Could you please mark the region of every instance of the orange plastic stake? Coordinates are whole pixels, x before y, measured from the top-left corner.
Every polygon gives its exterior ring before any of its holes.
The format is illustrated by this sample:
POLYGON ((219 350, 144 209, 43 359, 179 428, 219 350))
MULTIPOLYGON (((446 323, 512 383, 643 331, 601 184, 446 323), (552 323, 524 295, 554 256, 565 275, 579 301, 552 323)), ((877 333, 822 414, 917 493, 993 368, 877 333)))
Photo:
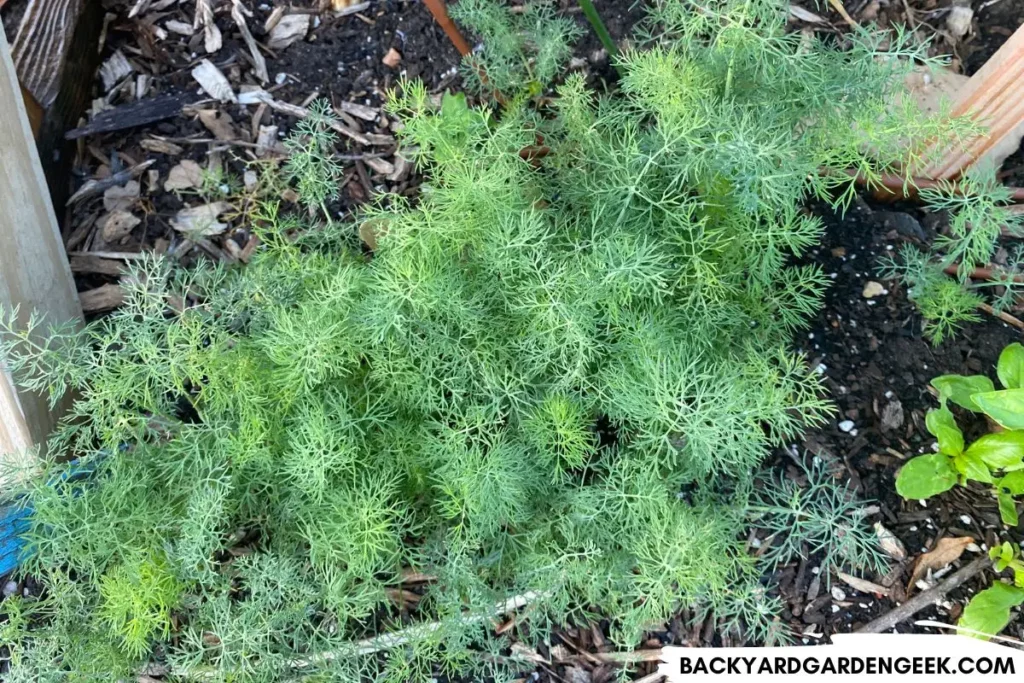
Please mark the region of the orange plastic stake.
POLYGON ((444 0, 423 0, 436 22, 445 32, 449 39, 458 51, 463 58, 471 52, 471 48, 457 27, 448 15, 444 0))

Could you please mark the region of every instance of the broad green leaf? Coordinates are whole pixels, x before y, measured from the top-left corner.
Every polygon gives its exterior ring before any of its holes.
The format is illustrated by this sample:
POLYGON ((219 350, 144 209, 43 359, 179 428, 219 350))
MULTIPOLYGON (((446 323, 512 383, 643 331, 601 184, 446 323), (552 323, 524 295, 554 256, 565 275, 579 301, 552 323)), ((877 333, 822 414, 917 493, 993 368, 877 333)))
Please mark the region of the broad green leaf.
POLYGON ((1004 348, 999 357, 997 365, 997 375, 1002 385, 1007 389, 1019 389, 1024 388, 1024 347, 1019 343, 1013 343, 1004 348))
POLYGON ((1007 389, 1005 390, 973 394, 972 399, 983 412, 1005 428, 1013 430, 1018 429, 1024 429, 1024 389, 1007 389))
POLYGON ((980 459, 992 469, 1005 469, 1020 465, 1024 457, 1024 431, 1007 431, 984 435, 970 445, 965 452, 967 456, 980 459))
MULTIPOLYGON (((1000 583, 995 584, 977 594, 967 605, 958 623, 963 628, 992 635, 998 634, 1010 622, 1010 609, 1024 603, 1024 589, 1000 583)), ((981 636, 974 636, 979 638, 988 639, 981 636)))
POLYGON ((1019 525, 1019 517, 1016 510, 1015 499, 1010 495, 1000 492, 998 495, 998 505, 1002 522, 1013 529, 1019 525))
POLYGON ((1024 471, 1015 471, 1007 474, 998 481, 997 486, 1004 492, 1009 495, 1020 495, 1024 494, 1024 471))
POLYGON ((917 457, 909 461, 900 471, 897 477, 896 486, 897 491, 904 499, 925 499, 948 490, 957 483, 958 475, 950 457, 942 454, 931 454, 917 457))
POLYGON ((967 454, 962 454, 954 457, 954 465, 960 474, 962 474, 965 478, 987 484, 992 484, 994 480, 988 466, 977 457, 973 457, 967 454))
POLYGON ((961 454, 964 448, 964 441, 962 433, 956 423, 952 412, 945 407, 928 411, 926 418, 926 426, 929 432, 937 438, 940 452, 953 456, 961 454))
POLYGON ((954 375, 945 375, 934 378, 931 382, 932 386, 938 391, 943 402, 947 399, 962 407, 975 412, 981 411, 971 398, 973 394, 995 391, 994 385, 988 377, 981 375, 968 376, 954 375))

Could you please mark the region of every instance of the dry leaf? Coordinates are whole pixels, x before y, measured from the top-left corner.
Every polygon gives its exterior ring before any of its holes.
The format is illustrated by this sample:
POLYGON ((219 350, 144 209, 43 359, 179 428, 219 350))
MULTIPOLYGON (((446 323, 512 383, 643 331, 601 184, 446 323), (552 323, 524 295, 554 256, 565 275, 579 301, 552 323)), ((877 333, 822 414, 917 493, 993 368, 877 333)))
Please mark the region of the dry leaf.
POLYGON ((946 28, 954 39, 961 39, 970 31, 974 13, 972 8, 968 6, 963 6, 955 5, 951 7, 946 19, 946 28))
POLYGON ((223 141, 229 141, 234 140, 238 137, 233 125, 233 121, 228 114, 215 110, 206 109, 198 111, 198 116, 202 124, 214 135, 216 139, 223 141))
POLYGON ((798 20, 818 24, 826 24, 827 22, 820 16, 804 8, 797 5, 790 5, 789 10, 790 15, 798 20))
POLYGON ((256 142, 256 155, 261 158, 268 153, 274 151, 278 141, 278 126, 265 126, 261 125, 259 131, 256 142))
POLYGON ((188 23, 175 20, 169 20, 164 25, 167 31, 185 36, 192 36, 195 31, 194 27, 188 23))
POLYGON ((969 545, 974 543, 974 539, 968 536, 963 537, 944 537, 937 542, 933 550, 919 556, 915 562, 911 578, 908 585, 908 591, 922 578, 930 571, 939 570, 949 565, 960 557, 969 545))
POLYGON ((386 66, 393 69, 397 67, 401 62, 402 56, 395 48, 390 48, 382 60, 382 63, 386 66))
POLYGON ((212 7, 211 0, 197 0, 193 26, 197 28, 201 25, 204 29, 204 46, 207 53, 211 54, 218 51, 222 45, 222 36, 220 31, 216 24, 214 14, 212 7))
POLYGON ((124 210, 114 210, 100 220, 101 235, 104 241, 110 243, 116 242, 127 236, 135 227, 141 223, 141 219, 124 210))
POLYGON ((183 148, 175 144, 159 139, 148 138, 140 141, 140 146, 144 149, 151 152, 172 155, 178 155, 183 153, 183 148))
POLYGON ((297 41, 305 38, 310 28, 312 17, 308 14, 289 14, 280 18, 270 31, 267 44, 271 50, 280 51, 297 41))
POLYGON ((104 191, 103 200, 104 207, 106 211, 110 212, 129 209, 136 201, 139 198, 141 189, 139 182, 135 180, 130 180, 123 186, 113 186, 104 191))
POLYGON ((520 659, 538 663, 550 664, 550 662, 542 657, 537 650, 517 641, 512 643, 511 648, 511 652, 512 656, 520 659))
POLYGON ((186 236, 198 238, 215 236, 223 233, 227 225, 217 220, 220 215, 231 209, 231 203, 221 201, 180 210, 170 222, 173 228, 186 234, 186 236))
POLYGON ((117 49, 102 65, 99 71, 105 92, 109 92, 120 80, 133 72, 134 68, 128 61, 121 51, 117 49))
POLYGON ((378 237, 383 237, 388 233, 387 225, 382 219, 368 219, 361 223, 358 230, 359 236, 371 251, 375 251, 378 243, 378 237))
POLYGON ((197 162, 188 159, 182 161, 170 170, 168 178, 164 184, 164 190, 170 192, 183 190, 201 186, 203 179, 202 169, 197 162))
POLYGON ((906 560, 908 555, 903 543, 885 527, 879 522, 874 523, 874 529, 881 548, 888 556, 900 562, 906 560))
POLYGON ((870 594, 875 594, 881 596, 885 596, 889 595, 890 590, 883 586, 857 577, 840 572, 837 572, 837 577, 842 581, 852 588, 863 593, 870 594))
POLYGON ((228 102, 237 102, 237 98, 229 82, 222 72, 207 59, 203 59, 191 72, 193 77, 207 94, 216 99, 228 102))

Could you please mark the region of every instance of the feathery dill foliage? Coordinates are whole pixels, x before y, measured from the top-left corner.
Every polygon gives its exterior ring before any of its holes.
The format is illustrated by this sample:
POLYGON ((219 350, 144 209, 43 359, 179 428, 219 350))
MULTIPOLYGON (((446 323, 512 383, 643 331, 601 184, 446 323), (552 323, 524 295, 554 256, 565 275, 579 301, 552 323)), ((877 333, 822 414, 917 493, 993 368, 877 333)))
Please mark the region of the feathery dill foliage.
POLYGON ((460 0, 450 8, 451 16, 480 37, 480 44, 474 53, 466 58, 462 66, 463 77, 469 86, 479 91, 509 95, 525 90, 535 94, 552 82, 572 55, 572 44, 581 34, 581 30, 571 19, 557 16, 552 2, 527 2, 517 14, 495 0, 460 0))
POLYGON ((909 294, 923 317, 925 334, 935 345, 950 337, 965 324, 981 319, 976 312, 978 305, 985 303, 985 294, 991 294, 991 304, 996 311, 1009 310, 1024 288, 1018 280, 1024 272, 1024 253, 1018 246, 1011 249, 1005 264, 993 270, 991 280, 974 282, 970 277, 974 269, 989 264, 1004 231, 1015 238, 1024 235, 1024 215, 1013 213, 1008 206, 1012 203, 1011 191, 998 181, 993 168, 977 169, 961 178, 956 186, 944 182, 937 187, 921 190, 921 197, 935 210, 948 212, 950 233, 938 236, 929 254, 908 246, 895 257, 885 257, 880 262, 880 274, 885 278, 899 279, 909 287, 909 294), (956 277, 945 274, 948 268, 956 268, 956 277))
MULTIPOLYGON (((530 637, 542 638, 552 625, 601 613, 613 618, 615 642, 626 648, 683 603, 717 608, 753 599, 756 570, 736 539, 744 523, 744 492, 765 451, 827 413, 814 375, 787 349, 790 334, 816 309, 826 279, 816 269, 785 264, 817 240, 821 226, 798 208, 808 194, 826 195, 841 183, 822 166, 881 170, 898 161, 869 156, 866 143, 887 151, 919 129, 911 120, 880 120, 887 92, 909 49, 881 57, 865 33, 846 54, 784 34, 785 6, 764 0, 702 4, 658 2, 653 18, 666 24, 665 39, 624 55, 622 92, 594 98, 578 75, 567 79, 552 110, 534 111, 522 96, 498 116, 448 94, 436 108, 421 84, 409 84, 391 105, 430 180, 415 206, 395 196, 368 212, 379 244, 369 260, 356 244, 357 227, 283 215, 271 201, 253 221, 264 246, 246 269, 203 268, 183 273, 166 262, 148 261, 130 278, 124 307, 78 331, 64 327, 42 343, 7 319, 4 355, 25 386, 76 399, 41 468, 21 487, 34 511, 25 568, 48 585, 44 598, 5 600, 14 681, 129 674, 148 655, 206 680, 270 680, 310 674, 402 681, 499 665, 504 640, 489 630, 496 603, 529 594, 530 637), (407 566, 433 576, 413 615, 398 610, 391 599, 407 566), (440 624, 414 629, 397 641, 358 643, 411 621, 440 624), (61 454, 94 471, 87 480, 72 478, 61 454), (549 154, 521 155, 542 136, 549 154)), ((333 168, 322 145, 323 122, 311 119, 288 168, 313 208, 329 197, 333 168)), ((772 616, 754 603, 731 611, 738 623, 772 616)))
POLYGON ((966 324, 981 320, 976 310, 984 300, 978 294, 947 275, 941 263, 931 259, 928 254, 910 245, 904 245, 896 255, 882 257, 879 261, 879 276, 888 279, 899 279, 908 286, 908 299, 913 301, 924 319, 923 333, 936 346, 951 337, 966 324))
POLYGON ((760 557, 773 571, 780 564, 818 553, 822 554, 822 572, 829 580, 833 570, 868 570, 880 573, 887 571, 888 564, 873 531, 864 524, 866 502, 856 498, 849 485, 839 485, 822 461, 815 459, 805 471, 806 481, 804 487, 789 478, 765 479, 754 494, 748 508, 752 526, 768 532, 767 547, 760 557))

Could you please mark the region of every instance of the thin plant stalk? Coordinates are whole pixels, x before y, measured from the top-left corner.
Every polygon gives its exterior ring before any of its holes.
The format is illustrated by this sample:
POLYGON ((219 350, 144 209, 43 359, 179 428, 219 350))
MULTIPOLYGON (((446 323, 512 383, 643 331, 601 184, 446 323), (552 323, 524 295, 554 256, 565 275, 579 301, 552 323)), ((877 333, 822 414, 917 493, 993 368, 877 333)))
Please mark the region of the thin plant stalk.
POLYGON ((578 0, 584 14, 594 30, 603 46, 607 51, 611 58, 618 54, 618 49, 599 14, 592 0, 578 0))

